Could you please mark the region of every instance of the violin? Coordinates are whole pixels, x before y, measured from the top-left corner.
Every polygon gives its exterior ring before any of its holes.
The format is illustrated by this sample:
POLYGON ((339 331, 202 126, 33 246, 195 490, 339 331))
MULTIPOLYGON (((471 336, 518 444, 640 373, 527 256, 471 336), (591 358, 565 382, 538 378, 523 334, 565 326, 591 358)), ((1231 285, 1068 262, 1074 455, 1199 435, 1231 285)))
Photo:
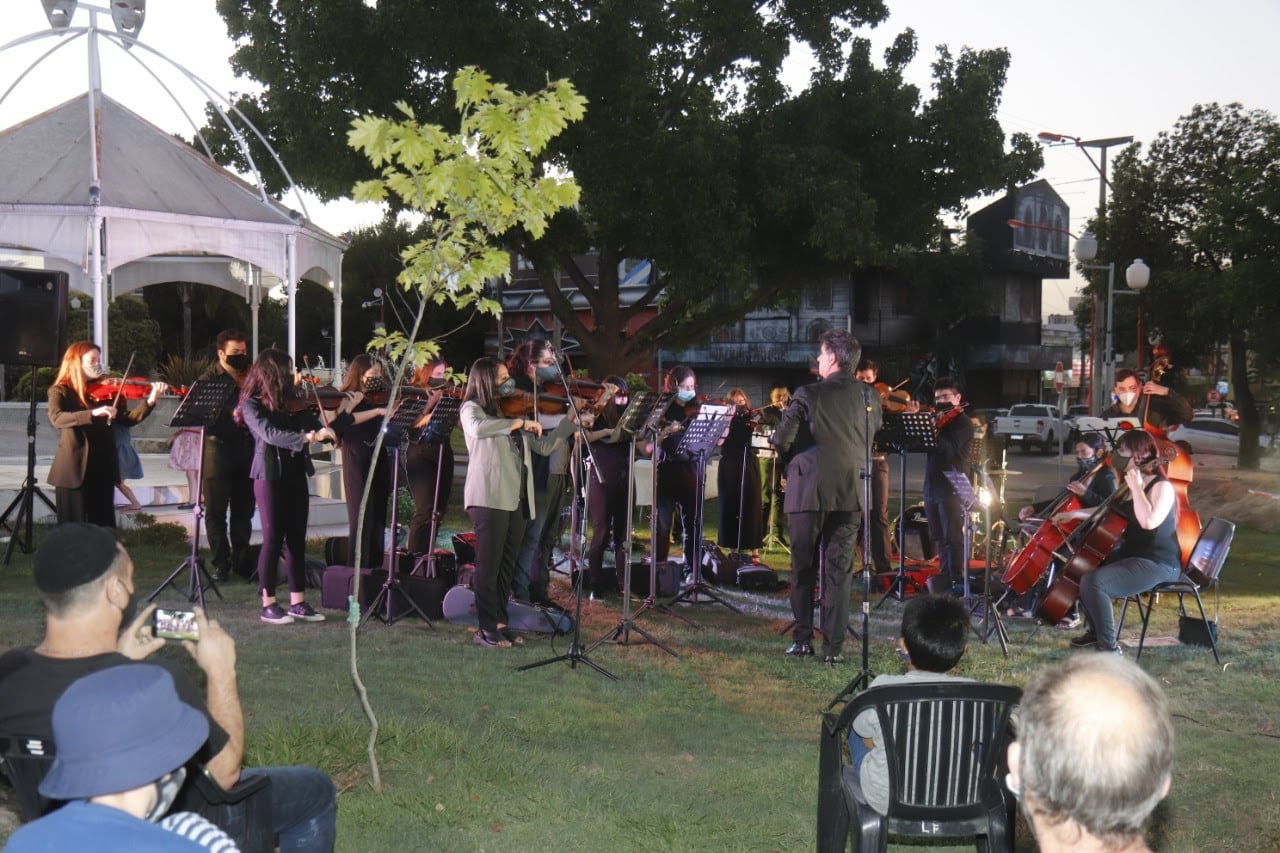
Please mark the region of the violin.
POLYGON ((883 409, 887 412, 901 413, 907 410, 912 404, 911 394, 901 388, 910 381, 909 377, 893 387, 883 382, 877 382, 873 384, 881 399, 883 409))
POLYGON ((964 410, 968 407, 969 402, 964 402, 937 416, 934 425, 934 432, 935 438, 944 428, 964 414, 964 410))
MULTIPOLYGON (((95 403, 112 403, 118 399, 138 400, 147 398, 151 393, 154 383, 142 377, 112 377, 104 376, 86 386, 86 396, 95 403)), ((185 394, 187 389, 183 388, 168 388, 168 390, 180 395, 185 394)))
POLYGON ((294 414, 317 408, 326 411, 335 411, 347 398, 347 394, 331 386, 307 383, 307 387, 295 386, 285 392, 283 402, 283 408, 287 413, 294 414))
POLYGON ((549 415, 562 415, 567 413, 570 400, 566 397, 538 394, 517 389, 509 395, 498 399, 500 413, 507 418, 531 418, 538 414, 549 415))

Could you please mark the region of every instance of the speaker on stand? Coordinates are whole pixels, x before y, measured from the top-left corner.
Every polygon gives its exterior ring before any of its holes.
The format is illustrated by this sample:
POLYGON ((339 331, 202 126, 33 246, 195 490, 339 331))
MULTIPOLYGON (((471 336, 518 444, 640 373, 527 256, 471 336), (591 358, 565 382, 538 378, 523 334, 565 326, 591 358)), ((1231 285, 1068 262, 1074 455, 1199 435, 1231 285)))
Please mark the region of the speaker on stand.
POLYGON ((2 562, 9 565, 15 545, 30 554, 32 548, 33 502, 37 496, 56 515, 56 507, 38 486, 35 476, 36 392, 36 367, 58 365, 65 348, 68 286, 69 276, 64 272, 23 268, 0 268, 0 363, 30 366, 30 404, 27 428, 27 470, 22 489, 0 516, 0 526, 7 527, 11 533, 2 562), (8 518, 17 510, 12 523, 8 518))

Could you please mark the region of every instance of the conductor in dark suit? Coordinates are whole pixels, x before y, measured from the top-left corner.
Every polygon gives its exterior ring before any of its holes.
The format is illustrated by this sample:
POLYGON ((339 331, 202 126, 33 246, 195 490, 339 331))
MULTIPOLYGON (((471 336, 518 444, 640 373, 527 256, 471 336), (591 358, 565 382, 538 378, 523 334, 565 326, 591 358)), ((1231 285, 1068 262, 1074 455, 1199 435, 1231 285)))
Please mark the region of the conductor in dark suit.
POLYGON ((830 330, 822 334, 817 362, 820 382, 798 388, 782 415, 781 422, 770 442, 781 455, 789 453, 784 508, 788 516, 791 541, 791 605, 796 625, 788 656, 813 656, 813 588, 820 567, 822 572, 821 623, 824 663, 838 663, 847 625, 849 605, 849 581, 855 558, 855 546, 868 445, 881 423, 882 411, 877 391, 854 377, 853 368, 861 356, 861 345, 844 330, 830 330))

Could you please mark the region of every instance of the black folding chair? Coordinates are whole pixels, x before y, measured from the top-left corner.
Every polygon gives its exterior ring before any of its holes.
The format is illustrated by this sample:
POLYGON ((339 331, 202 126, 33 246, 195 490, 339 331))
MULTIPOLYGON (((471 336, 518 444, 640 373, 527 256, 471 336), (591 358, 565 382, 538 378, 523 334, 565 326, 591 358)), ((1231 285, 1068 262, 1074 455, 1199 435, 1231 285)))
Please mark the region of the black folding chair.
POLYGON ((839 714, 824 714, 819 771, 818 850, 834 852, 847 848, 850 831, 858 834, 857 851, 886 850, 888 835, 936 838, 973 837, 978 851, 1013 850, 1016 800, 1004 786, 1006 748, 1011 739, 1010 714, 1022 695, 1018 687, 956 680, 915 684, 872 687, 857 695, 839 714), (854 719, 868 709, 879 717, 888 769, 889 797, 887 812, 882 814, 870 805, 863 789, 859 769, 850 764, 848 739, 860 737, 851 730, 854 719))

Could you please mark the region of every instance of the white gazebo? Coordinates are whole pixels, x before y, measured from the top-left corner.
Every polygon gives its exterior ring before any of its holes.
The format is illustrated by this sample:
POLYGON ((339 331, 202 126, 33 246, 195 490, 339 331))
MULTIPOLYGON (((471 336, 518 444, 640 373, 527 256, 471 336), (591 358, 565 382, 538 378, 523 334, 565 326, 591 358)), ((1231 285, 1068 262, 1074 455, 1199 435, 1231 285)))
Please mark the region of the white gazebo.
MULTIPOLYGON (((43 255, 45 267, 70 273, 72 289, 91 293, 94 299, 93 337, 107 355, 109 339, 106 306, 112 298, 150 285, 171 282, 201 283, 238 293, 251 306, 253 351, 258 352, 258 310, 265 291, 281 282, 288 301, 288 350, 296 356, 296 288, 304 277, 328 287, 333 295, 335 351, 341 352, 341 259, 347 243, 309 223, 305 215, 276 201, 265 192, 260 176, 255 186, 216 164, 213 160, 104 95, 96 73, 98 41, 104 39, 124 49, 140 49, 171 62, 127 34, 98 28, 99 10, 91 8, 90 26, 75 28, 67 24, 11 42, 0 50, 51 36, 60 40, 35 63, 83 36, 89 48, 90 84, 86 93, 0 132, 0 247, 43 255)), ((242 148, 246 133, 258 133, 209 92, 210 101, 242 148)), ((17 85, 20 79, 0 93, 0 102, 17 85)))

